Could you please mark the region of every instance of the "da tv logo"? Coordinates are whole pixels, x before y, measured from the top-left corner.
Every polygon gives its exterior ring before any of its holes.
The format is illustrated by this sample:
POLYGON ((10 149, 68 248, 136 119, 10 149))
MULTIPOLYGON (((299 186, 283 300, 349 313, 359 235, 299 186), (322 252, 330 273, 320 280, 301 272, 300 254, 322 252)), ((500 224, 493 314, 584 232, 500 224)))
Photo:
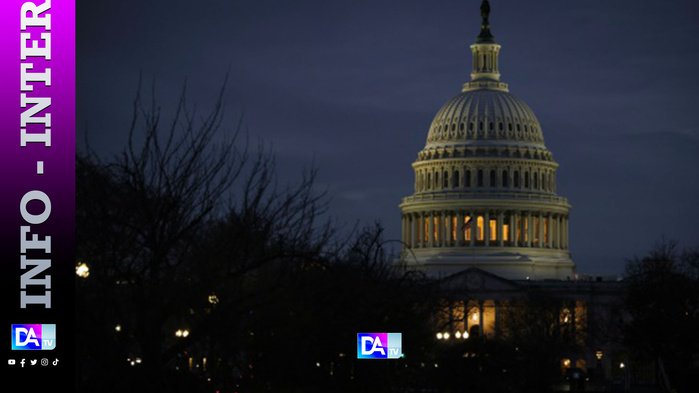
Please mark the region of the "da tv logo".
POLYGON ((357 359, 394 359, 401 358, 402 354, 402 338, 401 333, 358 333, 357 338, 357 359))
POLYGON ((56 324, 13 324, 11 329, 12 333, 12 350, 53 350, 56 345, 56 324))

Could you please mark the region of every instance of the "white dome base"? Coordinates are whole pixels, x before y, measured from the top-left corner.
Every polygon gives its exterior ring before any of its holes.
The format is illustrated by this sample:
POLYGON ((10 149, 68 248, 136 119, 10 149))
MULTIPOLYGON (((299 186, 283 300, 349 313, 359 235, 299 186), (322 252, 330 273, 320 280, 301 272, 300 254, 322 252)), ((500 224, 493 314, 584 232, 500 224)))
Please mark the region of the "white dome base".
POLYGON ((575 265, 572 261, 568 252, 563 250, 556 250, 529 248, 476 247, 472 249, 466 248, 459 248, 451 249, 447 252, 438 249, 410 250, 405 251, 401 261, 396 261, 396 264, 406 269, 424 271, 429 277, 442 277, 454 274, 470 268, 475 267, 506 279, 517 280, 569 279, 573 277, 575 270, 575 265))

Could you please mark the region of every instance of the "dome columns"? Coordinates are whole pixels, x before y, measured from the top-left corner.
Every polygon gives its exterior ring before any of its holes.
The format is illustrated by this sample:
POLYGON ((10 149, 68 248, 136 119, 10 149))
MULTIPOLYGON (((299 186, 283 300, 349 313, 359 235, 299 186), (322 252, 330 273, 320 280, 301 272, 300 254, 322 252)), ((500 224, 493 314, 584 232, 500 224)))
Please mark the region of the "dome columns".
POLYGON ((567 214, 542 210, 521 210, 484 208, 475 208, 434 210, 405 213, 402 217, 402 239, 405 248, 415 249, 476 247, 505 248, 511 247, 568 250, 567 214))

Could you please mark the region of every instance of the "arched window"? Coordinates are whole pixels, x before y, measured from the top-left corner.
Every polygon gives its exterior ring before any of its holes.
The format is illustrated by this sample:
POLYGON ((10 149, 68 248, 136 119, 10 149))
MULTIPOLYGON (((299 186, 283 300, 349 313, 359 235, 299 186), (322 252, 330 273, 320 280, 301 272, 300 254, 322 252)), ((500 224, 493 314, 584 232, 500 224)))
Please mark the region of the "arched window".
POLYGON ((461 124, 460 122, 460 131, 464 131, 464 127, 465 128, 463 121, 461 124))
POLYGON ((434 177, 434 188, 437 189, 439 185, 439 172, 435 172, 434 177))
POLYGON ((444 171, 443 176, 443 188, 445 188, 445 189, 449 187, 449 175, 447 171, 444 171))
POLYGON ((496 172, 495 170, 491 170, 490 173, 490 187, 496 187, 496 172))
POLYGON ((530 187, 530 183, 529 174, 527 170, 524 175, 524 188, 529 189, 530 187))
POLYGON ((483 170, 479 169, 477 173, 477 186, 479 187, 483 187, 483 170))
POLYGON ((431 174, 429 173, 427 173, 426 183, 426 187, 427 189, 431 189, 431 174))
POLYGON ((470 170, 466 170, 465 177, 465 182, 464 186, 467 187, 471 187, 472 183, 471 182, 471 172, 470 170))
POLYGON ((493 122, 490 122, 489 125, 489 130, 492 131, 494 130, 494 126, 493 122))
POLYGON ((538 173, 534 173, 533 176, 533 187, 536 191, 538 188, 538 177, 539 179, 538 173))
POLYGON ((460 178, 460 174, 458 170, 456 170, 455 172, 454 170, 454 175, 453 186, 456 188, 460 187, 459 186, 460 178))
POLYGON ((502 183, 501 181, 502 187, 509 187, 509 183, 508 174, 506 170, 505 169, 502 173, 502 183))
POLYGON ((499 122, 499 130, 502 131, 504 130, 504 126, 502 122, 499 122))
POLYGON ((517 171, 515 171, 514 174, 514 186, 515 188, 519 188, 520 186, 519 172, 517 171))

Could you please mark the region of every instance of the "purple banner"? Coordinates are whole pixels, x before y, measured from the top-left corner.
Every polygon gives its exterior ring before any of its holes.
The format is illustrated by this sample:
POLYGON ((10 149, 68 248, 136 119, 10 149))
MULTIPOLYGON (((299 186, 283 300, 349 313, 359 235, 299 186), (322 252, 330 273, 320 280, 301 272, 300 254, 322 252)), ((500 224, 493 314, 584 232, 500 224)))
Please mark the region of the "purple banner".
POLYGON ((1 277, 4 337, 0 334, 0 347, 5 355, 1 363, 14 375, 35 375, 40 378, 18 380, 22 391, 46 391, 50 387, 70 388, 74 380, 74 294, 75 260, 74 254, 75 172, 75 0, 22 1, 6 0, 1 4, 0 21, 0 158, 2 189, 0 200, 0 256, 2 260, 1 277), (32 328, 37 325, 52 326, 51 338, 32 328), (11 330, 12 325, 24 327, 11 330))

